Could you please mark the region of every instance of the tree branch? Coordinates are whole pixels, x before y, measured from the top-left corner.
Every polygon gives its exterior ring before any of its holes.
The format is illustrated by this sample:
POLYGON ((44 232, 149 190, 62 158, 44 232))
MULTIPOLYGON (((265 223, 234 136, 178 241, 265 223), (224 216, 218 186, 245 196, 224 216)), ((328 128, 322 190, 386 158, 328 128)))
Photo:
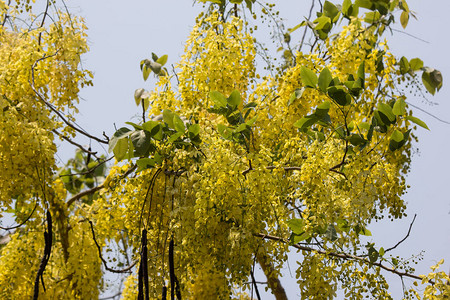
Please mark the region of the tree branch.
POLYGON ((91 230, 93 237, 93 239, 97 247, 99 256, 106 270, 111 272, 114 273, 127 273, 136 265, 137 261, 136 261, 128 267, 121 270, 117 270, 109 268, 106 261, 103 257, 101 252, 101 248, 98 243, 96 239, 92 221, 88 220, 91 230))
MULTIPOLYGON (((370 260, 359 256, 352 255, 345 253, 338 253, 315 249, 297 244, 289 245, 297 249, 305 251, 318 253, 324 255, 347 260, 353 260, 362 262, 371 265, 377 266, 384 270, 397 275, 401 277, 407 277, 418 280, 422 280, 423 278, 419 276, 406 272, 402 272, 393 268, 384 265, 380 262, 371 263, 370 260)), ((288 244, 289 242, 288 240, 277 236, 268 235, 264 234, 254 234, 255 237, 259 237, 263 239, 274 240, 272 241, 277 241, 288 244)), ((431 284, 434 284, 434 281, 431 280, 427 281, 431 284)))
POLYGON ((74 202, 87 195, 93 194, 94 193, 104 188, 105 187, 104 184, 102 184, 98 186, 88 190, 86 190, 75 195, 67 201, 67 207, 70 207, 73 203, 74 202))
POLYGON ((417 214, 415 214, 413 219, 411 223, 410 224, 409 229, 406 236, 394 246, 385 250, 385 252, 391 251, 392 250, 396 248, 397 247, 409 237, 413 224, 416 218, 417 214))
POLYGON ((81 129, 80 129, 70 122, 63 116, 61 112, 60 112, 39 93, 35 86, 34 71, 37 64, 39 62, 45 59, 50 58, 54 56, 58 53, 58 50, 55 54, 47 56, 44 53, 44 56, 36 60, 33 64, 31 68, 31 79, 29 82, 32 89, 39 99, 65 123, 65 124, 81 134, 96 141, 100 143, 107 144, 108 144, 108 141, 103 140, 92 135, 81 129))
POLYGON ((20 227, 24 225, 31 217, 34 213, 38 205, 37 200, 36 203, 30 215, 21 223, 17 225, 10 227, 4 227, 0 226, 0 229, 8 231, 6 230, 12 230, 20 227))
POLYGON ((100 157, 96 156, 97 152, 90 151, 87 149, 86 149, 81 145, 73 141, 69 138, 63 135, 55 129, 52 129, 52 133, 53 132, 63 139, 70 143, 71 144, 77 147, 84 152, 93 156, 97 159, 100 157))

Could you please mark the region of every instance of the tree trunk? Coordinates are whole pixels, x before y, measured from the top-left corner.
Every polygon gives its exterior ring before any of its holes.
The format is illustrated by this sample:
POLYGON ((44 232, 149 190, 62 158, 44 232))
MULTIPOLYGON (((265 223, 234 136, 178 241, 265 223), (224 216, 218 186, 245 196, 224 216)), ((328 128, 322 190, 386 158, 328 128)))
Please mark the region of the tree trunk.
POLYGON ((288 299, 285 291, 278 277, 275 272, 275 268, 270 260, 263 247, 261 247, 257 254, 257 260, 267 278, 268 285, 277 300, 286 300, 288 299))

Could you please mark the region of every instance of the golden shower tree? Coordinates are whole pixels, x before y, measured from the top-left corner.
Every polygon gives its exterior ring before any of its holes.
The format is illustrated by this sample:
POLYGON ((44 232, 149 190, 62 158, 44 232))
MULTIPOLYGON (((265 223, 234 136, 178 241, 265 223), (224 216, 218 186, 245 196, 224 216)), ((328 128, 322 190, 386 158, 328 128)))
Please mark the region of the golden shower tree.
POLYGON ((126 299, 229 299, 261 298, 254 276, 255 265, 259 264, 267 277, 268 287, 277 299, 288 299, 279 276, 290 249, 297 260, 298 292, 303 299, 334 298, 339 291, 350 299, 361 299, 368 295, 377 299, 390 299, 384 274, 391 273, 416 280, 415 285, 425 285, 422 295, 412 288, 404 291, 405 298, 439 299, 449 295, 448 276, 435 270, 427 275, 417 275, 406 260, 391 257, 390 250, 365 241, 363 237, 371 234, 367 228, 371 221, 386 218, 397 219, 405 216, 405 204, 402 197, 406 191, 405 173, 409 170, 414 126, 428 127, 424 122, 413 116, 405 100, 406 86, 410 83, 433 94, 442 87, 442 74, 416 58, 399 57, 391 53, 381 35, 398 19, 405 28, 412 13, 404 0, 345 0, 339 5, 322 1, 316 18, 310 17, 292 29, 284 30, 272 5, 253 0, 203 0, 204 12, 199 15, 186 45, 182 60, 171 70, 165 67, 167 56, 154 54, 139 65, 145 80, 154 75, 157 83, 152 91, 135 90, 135 101, 142 114, 140 123, 128 122, 111 136, 95 137, 75 124, 79 88, 90 83, 91 73, 81 68, 80 56, 88 50, 83 20, 58 9, 58 2, 48 1, 43 14, 35 15, 29 1, 1 1, 0 154, 0 198, 3 214, 13 216, 18 224, 3 238, 0 256, 0 294, 2 299, 92 299, 98 297, 105 273, 122 273, 126 278, 122 296, 126 299), (258 20, 274 21, 282 60, 276 65, 253 36, 258 20), (58 169, 55 159, 57 137, 78 147, 76 157, 58 169), (102 156, 76 142, 77 136, 83 136, 108 145, 111 157, 102 156), (304 32, 298 41, 291 36, 295 30, 304 32), (266 68, 257 68, 257 62, 267 61, 266 68), (106 167, 113 157, 115 164, 106 167), (30 26, 23 26, 24 17, 30 26))

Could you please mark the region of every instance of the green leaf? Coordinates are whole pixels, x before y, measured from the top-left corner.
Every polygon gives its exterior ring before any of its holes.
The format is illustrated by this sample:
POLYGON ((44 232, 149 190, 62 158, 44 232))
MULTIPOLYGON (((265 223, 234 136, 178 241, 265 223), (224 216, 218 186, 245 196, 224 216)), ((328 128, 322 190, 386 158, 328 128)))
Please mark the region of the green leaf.
POLYGON ((150 104, 150 100, 149 97, 147 97, 142 100, 143 102, 143 107, 144 111, 148 111, 147 110, 150 104))
POLYGON ((366 142, 366 141, 363 136, 362 136, 359 134, 352 134, 349 139, 350 143, 355 146, 358 146, 366 142))
POLYGON ((396 129, 391 135, 390 139, 389 148, 392 151, 394 151, 400 148, 404 145, 404 137, 403 133, 396 129))
POLYGON ((320 17, 314 20, 315 25, 314 28, 317 31, 322 31, 325 35, 326 37, 326 32, 327 33, 331 30, 332 26, 332 20, 328 17, 323 15, 323 16, 320 17))
POLYGON ((304 26, 308 24, 307 23, 306 21, 302 21, 302 22, 298 24, 292 28, 290 28, 289 27, 288 32, 291 33, 304 26))
POLYGON ((144 130, 139 130, 132 133, 130 137, 134 147, 134 152, 136 156, 142 156, 147 155, 148 152, 150 148, 150 133, 144 130))
POLYGON ((327 100, 325 101, 319 105, 317 107, 314 113, 317 117, 321 118, 327 114, 331 106, 331 102, 327 100))
POLYGON ((343 219, 338 219, 337 221, 337 225, 338 229, 342 231, 347 232, 350 230, 350 227, 347 220, 343 219))
POLYGON ((234 109, 238 107, 238 106, 241 102, 241 98, 240 93, 238 90, 234 90, 230 95, 227 100, 228 105, 234 109))
POLYGON ((244 123, 249 126, 252 126, 255 122, 256 121, 258 116, 255 116, 249 120, 248 120, 244 123))
POLYGON ((405 118, 410 121, 411 121, 416 124, 428 130, 429 130, 429 129, 425 122, 424 122, 418 118, 416 117, 410 116, 406 116, 405 118))
POLYGON ((168 57, 168 55, 164 55, 160 57, 156 60, 156 63, 161 64, 159 65, 164 66, 166 64, 168 57))
POLYGON ((148 121, 142 125, 143 129, 149 132, 150 132, 151 137, 152 137, 157 140, 161 140, 162 138, 162 127, 160 122, 149 120, 151 121, 148 121))
POLYGON ((156 74, 159 74, 161 70, 162 66, 162 65, 156 62, 150 62, 148 66, 151 70, 152 71, 156 74))
POLYGON ((374 6, 371 0, 356 0, 355 3, 356 6, 364 8, 371 10, 375 9, 374 8, 374 6))
POLYGON ((128 150, 125 156, 128 160, 132 159, 134 156, 134 147, 132 142, 130 138, 125 139, 128 140, 128 150))
POLYGON ((165 123, 170 127, 168 128, 175 129, 174 122, 174 113, 171 111, 167 109, 166 108, 163 112, 163 119, 165 123))
MULTIPOLYGON (((386 116, 391 124, 396 121, 395 120, 396 118, 392 111, 392 107, 387 104, 383 103, 380 102, 377 107, 379 111, 380 112, 385 116, 386 116)), ((386 120, 382 120, 384 121, 386 120)), ((387 122, 383 122, 385 123, 387 122)))
POLYGON ((327 88, 328 88, 332 80, 332 76, 330 71, 326 66, 321 72, 318 79, 318 85, 320 90, 325 93, 327 92, 327 88))
POLYGON ((250 11, 251 13, 252 11, 252 5, 254 1, 255 0, 245 0, 245 4, 246 2, 247 7, 250 11))
POLYGON ((332 99, 338 104, 342 106, 345 106, 351 104, 351 101, 352 97, 348 94, 343 86, 332 86, 327 89, 328 96, 332 99))
POLYGON ((323 6, 323 10, 324 14, 328 17, 330 17, 333 22, 336 22, 335 18, 339 15, 339 9, 332 3, 326 0, 323 6))
POLYGON ((303 66, 302 66, 300 70, 300 73, 303 84, 308 87, 315 88, 317 84, 318 80, 318 79, 315 73, 311 70, 303 66))
POLYGON ((199 134, 200 130, 200 125, 198 124, 193 124, 189 126, 188 132, 194 136, 197 136, 199 134))
POLYGON ((407 26, 409 19, 409 12, 405 11, 403 11, 400 16, 400 22, 403 28, 405 29, 407 26))
POLYGON ((115 157, 118 162, 122 160, 126 156, 128 149, 128 139, 126 138, 122 138, 118 140, 117 141, 113 149, 113 152, 115 157))
POLYGON ((132 122, 126 122, 124 123, 132 126, 137 130, 142 130, 143 128, 142 126, 132 122))
POLYGON ((173 115, 173 119, 174 129, 178 132, 184 133, 186 129, 184 123, 178 115, 174 113, 173 115))
POLYGON ((361 225, 356 225, 354 229, 357 234, 359 235, 372 236, 371 232, 363 226, 361 225))
POLYGON ((364 21, 367 23, 372 24, 376 22, 380 19, 381 15, 378 11, 371 11, 373 12, 368 12, 365 14, 364 21))
POLYGON ((408 73, 410 69, 410 66, 407 58, 403 56, 400 60, 399 64, 400 66, 400 72, 402 75, 408 73))
POLYGON ((222 124, 218 124, 217 127, 219 134, 225 139, 229 140, 231 138, 232 132, 228 127, 222 124))
POLYGON ((344 0, 342 6, 342 11, 346 18, 350 19, 350 17, 357 17, 359 13, 359 8, 356 4, 354 5, 353 5, 351 0, 344 0))
POLYGON ((136 166, 137 164, 138 168, 136 172, 140 172, 141 171, 149 168, 153 168, 155 166, 155 162, 153 159, 149 158, 142 158, 136 161, 136 166))
POLYGON ((442 73, 438 70, 433 69, 433 70, 430 75, 432 81, 434 85, 438 92, 440 90, 443 84, 443 80, 442 73))
POLYGON ((225 108, 227 104, 227 99, 222 93, 215 91, 211 91, 209 95, 210 95, 210 98, 213 102, 215 107, 220 108, 225 108))
POLYGON ((391 139, 396 142, 400 143, 403 139, 404 138, 403 133, 396 129, 391 135, 391 139))
POLYGON ((125 127, 122 127, 116 131, 112 137, 109 142, 109 147, 108 152, 110 153, 114 149, 116 145, 119 140, 124 138, 130 135, 132 132, 131 130, 125 127))
POLYGON ((377 250, 373 247, 369 247, 368 251, 369 259, 372 264, 376 262, 378 260, 379 254, 377 250))
POLYGON ((422 74, 422 81, 427 90, 430 94, 434 95, 436 90, 433 83, 431 79, 430 72, 424 71, 422 74))
POLYGON ((143 78, 145 82, 148 78, 151 72, 151 68, 149 67, 145 64, 143 67, 142 73, 143 71, 143 78))
POLYGON ((302 234, 304 231, 305 222, 304 219, 291 219, 287 221, 288 228, 289 227, 293 233, 298 234, 302 234))
POLYGON ((141 102, 141 98, 145 91, 145 89, 141 88, 140 89, 136 89, 134 95, 136 105, 139 106, 141 102))
POLYGON ((308 128, 314 124, 319 120, 315 115, 310 115, 308 116, 302 117, 302 118, 294 123, 294 126, 299 128, 302 130, 308 128))
POLYGON ((289 240, 289 244, 292 245, 296 244, 302 241, 306 240, 311 237, 311 234, 307 232, 303 232, 302 234, 298 234, 292 233, 289 240))
POLYGON ((152 58, 154 62, 155 60, 155 63, 158 59, 158 56, 154 53, 152 51, 151 55, 152 53, 152 58))
POLYGON ((243 123, 241 124, 233 131, 237 133, 242 132, 248 129, 247 127, 249 126, 245 123, 243 123))
POLYGON ((364 89, 365 87, 365 61, 362 61, 358 68, 357 73, 357 78, 360 79, 360 88, 364 89))
POLYGON ((168 142, 168 143, 172 143, 174 142, 182 136, 185 134, 182 132, 177 132, 173 134, 169 137, 168 142))
POLYGON ((423 67, 423 61, 421 59, 417 58, 414 58, 409 61, 410 66, 411 70, 416 71, 421 70, 423 67))
POLYGON ((397 259, 393 257, 391 259, 393 265, 396 266, 397 266, 399 262, 398 259, 397 259))
POLYGON ((303 94, 303 93, 305 90, 304 86, 303 88, 299 89, 297 89, 292 93, 287 105, 290 106, 295 100, 300 99, 303 94))
POLYGON ((330 224, 327 228, 325 235, 325 237, 329 240, 334 241, 338 238, 336 230, 333 224, 330 224))
POLYGON ((406 114, 406 103, 404 99, 404 97, 401 97, 397 99, 393 107, 392 111, 394 115, 399 116, 406 114))

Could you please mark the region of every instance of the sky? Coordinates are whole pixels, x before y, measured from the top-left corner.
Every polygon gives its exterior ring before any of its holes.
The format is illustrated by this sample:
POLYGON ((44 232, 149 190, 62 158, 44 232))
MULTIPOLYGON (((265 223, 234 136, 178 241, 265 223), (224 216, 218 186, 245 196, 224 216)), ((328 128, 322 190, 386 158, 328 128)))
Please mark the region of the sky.
MULTIPOLYGON (((392 223, 386 220, 369 227, 373 235, 370 239, 387 249, 404 238, 415 213, 417 217, 407 240, 394 250, 393 254, 408 257, 424 252, 423 260, 417 265, 417 274, 429 273, 429 268, 442 258, 446 260, 442 270, 450 272, 450 199, 448 186, 450 182, 450 125, 439 121, 431 115, 450 122, 450 89, 445 80, 450 72, 450 61, 447 55, 450 44, 447 33, 450 4, 449 0, 408 0, 409 8, 417 14, 417 20, 411 19, 405 33, 399 23, 395 25, 393 35, 385 35, 393 52, 397 57, 405 56, 410 59, 420 57, 426 65, 440 70, 444 77, 444 86, 435 96, 427 95, 428 102, 419 96, 410 95, 407 101, 418 108, 413 108, 413 114, 428 123, 430 131, 420 128, 416 132, 420 142, 413 144, 419 150, 413 157, 411 172, 407 175, 407 183, 411 186, 405 198, 408 203, 407 218, 392 223)), ((71 12, 85 17, 88 28, 90 52, 84 56, 83 66, 94 72, 94 86, 83 90, 78 123, 92 134, 101 135, 104 130, 110 136, 114 131, 114 124, 119 128, 128 120, 138 121, 139 110, 135 107, 133 95, 136 88, 152 89, 155 79, 144 82, 139 67, 140 60, 151 57, 151 52, 161 55, 168 54, 169 58, 167 65, 176 64, 184 49, 184 42, 193 26, 196 15, 201 9, 200 5, 193 6, 191 0, 144 1, 138 0, 127 2, 115 0, 69 0, 67 4, 71 12)), ((311 0, 278 0, 276 4, 288 27, 292 27, 302 21, 308 13, 311 0)), ((401 298, 401 282, 398 277, 388 276, 395 300, 401 298)), ((295 281, 286 269, 287 290, 291 299, 295 298, 295 281)), ((71 147, 61 146, 59 154, 64 161, 73 154, 71 147)), ((295 266, 295 256, 291 255, 291 268, 295 266)), ((92 145, 96 150, 101 149, 101 145, 92 145)), ((274 299, 269 294, 262 299, 274 299)))

